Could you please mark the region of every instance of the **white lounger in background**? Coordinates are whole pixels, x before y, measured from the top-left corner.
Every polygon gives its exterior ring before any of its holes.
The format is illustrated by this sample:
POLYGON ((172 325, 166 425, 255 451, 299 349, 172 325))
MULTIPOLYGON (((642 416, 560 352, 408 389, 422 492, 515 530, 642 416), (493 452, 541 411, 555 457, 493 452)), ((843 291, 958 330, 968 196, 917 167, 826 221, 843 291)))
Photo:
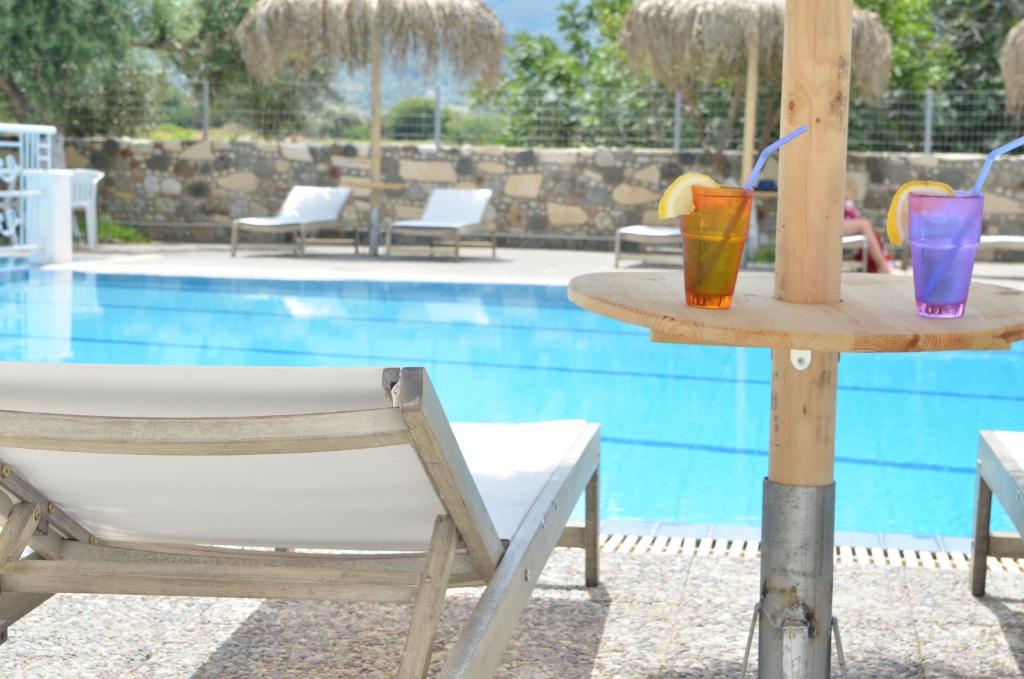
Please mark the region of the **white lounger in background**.
POLYGON ((454 247, 454 258, 458 260, 460 246, 481 244, 480 239, 485 239, 483 245, 492 247, 492 257, 496 257, 497 232, 494 224, 486 225, 482 222, 493 192, 489 189, 433 189, 430 195, 420 220, 403 220, 390 223, 386 230, 386 254, 390 256, 395 235, 407 235, 429 237, 431 241, 430 251, 432 255, 434 239, 440 239, 441 245, 454 247))
MULTIPOLYGON (((486 589, 454 646, 448 651, 441 676, 479 679, 492 675, 540 573, 556 544, 586 548, 586 584, 597 585, 599 426, 578 420, 506 425, 450 425, 426 374, 422 368, 283 368, 0 364, 0 519, 0 635, 54 592, 276 598, 413 603, 412 621, 397 676, 425 677, 447 588, 485 584, 486 589), (566 528, 567 518, 586 487, 586 526, 566 528), (350 553, 287 553, 207 545, 346 550, 350 553), (20 559, 27 544, 34 553, 20 559)), ((467 387, 490 399, 486 377, 467 387)))
MULTIPOLYGON (((351 188, 337 187, 293 186, 277 214, 270 217, 252 217, 236 219, 232 222, 231 243, 231 257, 236 256, 241 232, 247 231, 267 233, 291 233, 295 239, 295 251, 304 256, 307 238, 323 228, 341 229, 341 215, 352 192, 351 188)), ((353 243, 358 255, 358 227, 353 227, 353 239, 331 239, 332 243, 353 243)))
POLYGON ((644 261, 656 261, 665 262, 670 258, 673 263, 678 266, 682 260, 682 235, 678 226, 632 225, 616 229, 614 245, 614 267, 618 268, 621 260, 628 259, 638 259, 644 261), (634 243, 637 247, 635 252, 623 251, 621 246, 625 243, 634 243))

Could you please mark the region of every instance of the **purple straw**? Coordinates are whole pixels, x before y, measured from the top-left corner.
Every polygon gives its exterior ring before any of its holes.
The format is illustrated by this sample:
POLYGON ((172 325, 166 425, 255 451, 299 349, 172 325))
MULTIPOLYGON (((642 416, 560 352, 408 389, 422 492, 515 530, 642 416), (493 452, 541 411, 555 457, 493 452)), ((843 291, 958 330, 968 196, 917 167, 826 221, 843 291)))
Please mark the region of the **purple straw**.
POLYGON ((744 190, 752 190, 769 157, 776 152, 779 148, 808 131, 808 125, 801 125, 801 126, 764 148, 760 154, 744 186, 744 190))
POLYGON ((991 151, 987 156, 982 169, 976 182, 972 190, 971 194, 980 194, 983 185, 990 171, 995 160, 1000 156, 1021 146, 1024 146, 1024 135, 991 151))

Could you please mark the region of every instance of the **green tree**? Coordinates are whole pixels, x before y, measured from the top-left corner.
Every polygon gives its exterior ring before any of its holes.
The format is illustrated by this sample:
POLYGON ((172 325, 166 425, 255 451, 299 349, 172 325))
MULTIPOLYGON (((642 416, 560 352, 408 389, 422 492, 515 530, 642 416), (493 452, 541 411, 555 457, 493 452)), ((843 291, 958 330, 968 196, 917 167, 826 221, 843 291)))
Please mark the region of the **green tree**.
POLYGON ((617 39, 632 0, 571 0, 559 5, 558 28, 564 48, 548 36, 515 35, 507 53, 508 76, 492 95, 491 103, 509 118, 507 133, 510 141, 559 145, 600 144, 630 138, 638 143, 650 143, 663 134, 666 120, 671 121, 669 97, 649 78, 631 73, 617 39))
POLYGON ((1024 15, 1024 0, 974 0, 967 2, 960 0, 933 0, 938 32, 947 46, 952 56, 950 69, 941 86, 946 89, 962 90, 975 89, 997 89, 1003 86, 998 63, 999 53, 1007 33, 1024 15))
POLYGON ((131 110, 122 111, 118 123, 130 128, 146 117, 148 86, 154 79, 153 67, 137 50, 138 41, 145 31, 156 2, 145 3, 128 0, 0 0, 0 49, 4 62, 0 75, 0 94, 8 110, 20 121, 56 124, 70 133, 87 133, 102 116, 95 110, 83 115, 84 108, 92 103, 133 102, 131 110))
POLYGON ((299 81, 286 75, 267 83, 259 83, 248 75, 234 36, 235 29, 255 0, 188 0, 179 19, 167 29, 157 33, 165 39, 156 44, 172 47, 166 53, 180 71, 190 79, 194 95, 198 97, 203 81, 209 82, 211 94, 211 115, 216 122, 237 122, 257 130, 263 136, 268 137, 305 132, 315 125, 316 116, 327 104, 341 104, 341 97, 330 87, 328 73, 320 71, 299 81))
POLYGON ((935 19, 936 0, 857 0, 857 6, 876 12, 892 39, 893 51, 893 62, 890 89, 919 93, 931 88, 940 87, 949 78, 954 58, 952 47, 948 42, 941 39, 935 19))
MULTIPOLYGON (((590 144, 629 144, 639 146, 665 146, 671 141, 674 97, 650 77, 631 71, 618 39, 632 0, 570 0, 559 5, 558 26, 561 43, 544 36, 515 35, 507 55, 508 75, 492 97, 496 108, 508 117, 507 140, 512 143, 567 145, 590 144)), ((719 170, 723 163, 722 150, 730 144, 739 108, 739 92, 734 82, 724 80, 712 84, 708 91, 684 93, 688 114, 683 121, 683 138, 697 138, 709 159, 719 170)))

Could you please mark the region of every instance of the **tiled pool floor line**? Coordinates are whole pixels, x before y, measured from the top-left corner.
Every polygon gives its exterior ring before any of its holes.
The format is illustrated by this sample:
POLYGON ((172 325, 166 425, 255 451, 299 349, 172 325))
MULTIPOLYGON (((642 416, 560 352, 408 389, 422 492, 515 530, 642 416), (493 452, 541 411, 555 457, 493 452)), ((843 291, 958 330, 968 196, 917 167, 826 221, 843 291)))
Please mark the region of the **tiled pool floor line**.
MULTIPOLYGON (((5 679, 107 679, 157 677, 203 679, 389 677, 395 673, 410 615, 408 606, 281 601, 58 595, 11 628, 10 641, 0 649, 5 679)), ((749 620, 759 587, 757 545, 752 541, 603 535, 601 586, 588 590, 582 586, 582 554, 577 550, 556 549, 519 623, 496 676, 507 679, 674 678, 739 677, 749 620)), ((976 599, 968 592, 969 575, 959 557, 879 553, 875 550, 839 548, 835 568, 835 606, 851 678, 1024 678, 1024 562, 990 562, 987 597, 976 599)), ((480 593, 476 588, 449 592, 430 668, 436 674, 480 593)))

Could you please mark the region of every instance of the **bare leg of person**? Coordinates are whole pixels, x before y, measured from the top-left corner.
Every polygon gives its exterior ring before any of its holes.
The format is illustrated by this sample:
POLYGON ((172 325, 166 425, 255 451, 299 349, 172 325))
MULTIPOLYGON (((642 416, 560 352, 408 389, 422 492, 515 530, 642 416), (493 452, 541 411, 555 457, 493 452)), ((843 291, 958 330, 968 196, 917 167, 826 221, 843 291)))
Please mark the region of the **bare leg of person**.
POLYGON ((871 223, 864 219, 848 219, 843 221, 842 230, 842 236, 856 235, 860 235, 864 237, 866 242, 868 255, 880 273, 884 273, 888 274, 892 273, 892 268, 889 262, 885 257, 880 244, 875 237, 871 223))

